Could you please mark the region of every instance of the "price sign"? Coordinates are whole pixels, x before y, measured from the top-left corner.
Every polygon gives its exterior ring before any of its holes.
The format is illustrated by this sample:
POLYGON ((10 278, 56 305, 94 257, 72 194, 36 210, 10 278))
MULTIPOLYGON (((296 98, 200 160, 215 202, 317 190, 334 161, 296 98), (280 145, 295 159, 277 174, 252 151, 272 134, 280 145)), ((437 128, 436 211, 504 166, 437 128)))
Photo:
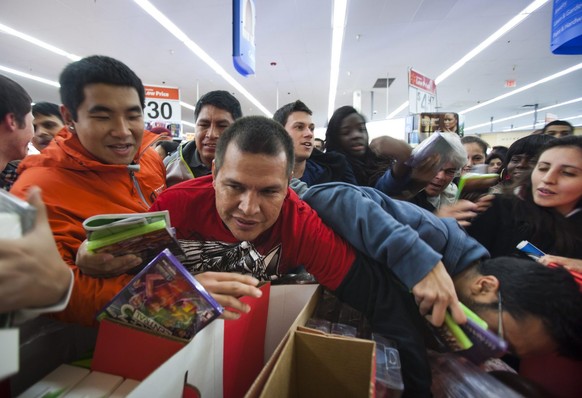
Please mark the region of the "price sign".
POLYGON ((436 109, 436 86, 435 81, 411 69, 409 71, 409 112, 414 114, 419 113, 434 112, 436 109))
POLYGON ((149 130, 156 127, 163 127, 171 131, 173 137, 178 138, 182 138, 180 95, 179 89, 159 86, 145 86, 145 103, 144 116, 145 128, 149 130))

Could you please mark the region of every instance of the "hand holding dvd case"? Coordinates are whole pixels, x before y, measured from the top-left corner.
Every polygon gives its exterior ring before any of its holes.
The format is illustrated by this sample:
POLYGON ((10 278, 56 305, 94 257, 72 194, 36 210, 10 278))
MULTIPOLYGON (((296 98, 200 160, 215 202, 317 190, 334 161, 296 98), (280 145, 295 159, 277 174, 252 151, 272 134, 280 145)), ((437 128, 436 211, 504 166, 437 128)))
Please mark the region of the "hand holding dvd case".
POLYGON ((213 320, 221 315, 224 310, 194 277, 190 274, 170 251, 165 249, 129 282, 104 308, 98 315, 97 319, 111 318, 126 323, 151 330, 158 334, 172 336, 188 340, 213 320))
MULTIPOLYGON (((495 185, 498 181, 499 177, 497 174, 491 173, 479 174, 481 173, 473 173, 469 172, 460 177, 456 197, 456 201, 468 194, 473 193, 477 198, 482 195, 486 194, 491 186, 495 185)), ((473 197, 468 199, 474 199, 473 197)))
POLYGON ((418 167, 423 161, 432 156, 438 155, 441 159, 436 167, 437 171, 441 167, 445 160, 453 149, 453 148, 443 133, 438 132, 433 134, 413 149, 412 153, 409 159, 405 161, 406 165, 412 168, 418 167))
POLYGON ((134 254, 142 259, 142 265, 138 266, 135 272, 139 271, 146 264, 154 258, 162 249, 169 249, 174 255, 183 260, 184 253, 176 238, 170 223, 169 212, 165 210, 156 212, 119 214, 104 214, 91 217, 84 221, 83 226, 87 234, 87 251, 95 253, 110 253, 116 256, 134 254))
MULTIPOLYGON (((30 230, 34 226, 36 218, 36 208, 25 201, 0 188, 0 239, 17 239, 30 230)), ((13 313, 0 313, 0 328, 7 328, 11 326, 13 319, 13 313)))
POLYGON ((448 312, 445 317, 445 321, 444 325, 438 328, 431 326, 439 343, 447 350, 457 353, 465 357, 475 364, 480 364, 490 358, 496 358, 500 357, 507 352, 508 347, 507 342, 500 337, 488 330, 487 324, 473 312, 461 303, 462 308, 467 317, 467 323, 459 326, 448 312))

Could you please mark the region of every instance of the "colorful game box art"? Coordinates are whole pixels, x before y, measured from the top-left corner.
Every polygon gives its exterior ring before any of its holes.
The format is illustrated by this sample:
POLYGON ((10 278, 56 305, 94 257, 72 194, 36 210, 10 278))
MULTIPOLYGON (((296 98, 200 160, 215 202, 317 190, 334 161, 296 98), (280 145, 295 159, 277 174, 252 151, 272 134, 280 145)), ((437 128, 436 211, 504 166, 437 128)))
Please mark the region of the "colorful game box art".
POLYGON ((498 358, 507 352, 508 346, 506 341, 502 338, 489 330, 487 324, 473 312, 461 303, 462 308, 467 317, 467 323, 462 325, 457 325, 449 313, 446 314, 443 326, 438 328, 432 327, 436 338, 445 350, 458 353, 474 363, 478 365, 490 358, 498 358))
POLYGON ((169 250, 165 249, 140 272, 132 279, 130 283, 113 298, 97 316, 98 320, 110 318, 151 330, 162 335, 167 335, 189 340, 210 322, 222 314, 223 309, 195 278, 189 273, 169 250))
POLYGON ((110 253, 116 256, 134 254, 142 259, 142 263, 129 273, 136 273, 152 260, 161 251, 167 248, 180 260, 184 260, 184 252, 175 236, 175 232, 170 223, 169 212, 165 210, 156 212, 121 214, 103 214, 90 217, 84 221, 83 225, 87 235, 87 251, 94 253, 110 253))

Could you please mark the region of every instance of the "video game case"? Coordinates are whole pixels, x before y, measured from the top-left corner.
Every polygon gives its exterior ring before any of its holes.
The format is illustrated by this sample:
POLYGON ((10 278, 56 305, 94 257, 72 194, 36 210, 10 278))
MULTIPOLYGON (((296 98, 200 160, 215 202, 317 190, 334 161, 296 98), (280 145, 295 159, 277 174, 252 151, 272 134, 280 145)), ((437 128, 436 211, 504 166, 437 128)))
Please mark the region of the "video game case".
POLYGON ((467 323, 463 325, 457 325, 448 312, 445 316, 445 322, 443 326, 438 328, 432 326, 435 336, 444 349, 454 352, 464 356, 475 364, 479 364, 490 358, 496 358, 501 356, 506 352, 508 347, 506 342, 501 338, 487 329, 487 324, 473 312, 465 306, 461 304, 464 311, 467 316, 467 323))
POLYGON ((130 254, 136 255, 142 259, 142 263, 135 268, 129 271, 129 273, 137 273, 163 250, 168 249, 178 258, 183 260, 185 255, 178 241, 175 237, 173 232, 164 226, 162 229, 155 229, 146 232, 142 231, 134 236, 97 248, 93 248, 89 243, 87 247, 89 251, 96 253, 109 253, 115 256, 120 256, 130 254))
POLYGON ((499 358, 507 352, 508 347, 507 342, 503 340, 498 336, 490 331, 481 327, 470 318, 469 317, 467 323, 460 326, 462 329, 473 343, 473 345, 468 349, 461 352, 461 354, 475 364, 480 364, 490 358, 499 358))
POLYGON ((195 278, 189 273, 172 253, 167 249, 162 252, 131 280, 103 309, 97 316, 98 320, 109 318, 151 330, 158 334, 172 336, 188 340, 213 320, 222 314, 223 309, 195 278))
POLYGON ((450 154, 454 149, 454 147, 451 143, 452 138, 452 134, 448 132, 435 132, 425 139, 417 146, 413 150, 409 159, 404 162, 404 164, 412 168, 416 168, 424 161, 430 157, 437 155, 440 155, 440 161, 434 168, 438 170, 444 164, 444 160, 448 158, 450 154))
POLYGON ((140 213, 123 213, 99 214, 88 218, 83 222, 83 226, 87 234, 88 240, 98 240, 105 237, 109 237, 136 228, 159 222, 163 222, 164 225, 170 225, 170 219, 168 210, 160 211, 140 213))
MULTIPOLYGON (((27 202, 0 188, 0 239, 15 239, 19 238, 33 227, 36 219, 36 208, 27 202)), ((7 328, 11 327, 13 320, 13 313, 0 313, 0 328, 7 328)))
POLYGON ((470 172, 461 176, 459 179, 458 187, 455 199, 458 200, 465 196, 465 186, 471 182, 481 181, 480 187, 476 191, 472 183, 473 189, 470 193, 476 193, 478 197, 480 195, 487 194, 489 187, 492 184, 482 183, 486 180, 494 179, 496 182, 499 177, 497 174, 491 173, 474 173, 470 172))
POLYGON ((18 228, 17 234, 14 235, 10 234, 14 237, 17 237, 29 231, 33 226, 36 219, 36 208, 27 202, 0 188, 0 213, 13 214, 17 215, 20 221, 19 225, 14 224, 10 225, 3 223, 2 226, 3 229, 8 227, 11 228, 17 226, 18 228))
POLYGON ((115 256, 120 256, 130 254, 136 255, 142 259, 142 263, 128 273, 135 273, 139 271, 164 249, 168 249, 181 260, 185 260, 185 254, 176 237, 173 229, 170 225, 169 211, 165 210, 156 212, 120 214, 102 214, 87 218, 83 224, 87 237, 87 251, 94 253, 109 253, 115 256))
POLYGON ((306 327, 318 330, 328 334, 331 333, 331 322, 327 320, 313 318, 309 318, 311 319, 308 319, 305 325, 306 327))
POLYGON ((395 343, 378 334, 373 333, 371 338, 376 344, 376 382, 375 386, 377 398, 398 398, 403 394, 404 386, 401 370, 401 364, 398 350, 395 343))

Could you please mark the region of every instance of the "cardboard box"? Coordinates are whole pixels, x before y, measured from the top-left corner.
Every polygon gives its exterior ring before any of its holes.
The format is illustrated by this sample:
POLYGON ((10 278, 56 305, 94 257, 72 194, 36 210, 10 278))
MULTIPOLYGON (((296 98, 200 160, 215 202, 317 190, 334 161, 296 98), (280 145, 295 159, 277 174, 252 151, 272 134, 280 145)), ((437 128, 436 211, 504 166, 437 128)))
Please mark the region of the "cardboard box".
POLYGON ((347 397, 358 396, 373 396, 375 373, 375 345, 374 341, 325 334, 321 332, 303 327, 314 312, 322 292, 320 287, 311 296, 300 313, 292 323, 287 333, 247 393, 245 398, 266 397, 298 397, 321 396, 347 397))
POLYGON ((252 311, 236 321, 215 321, 209 327, 196 336, 190 344, 178 353, 143 382, 133 393, 147 392, 156 387, 156 381, 162 373, 185 367, 187 371, 187 383, 196 387, 202 397, 243 397, 264 368, 265 361, 271 357, 276 348, 294 323, 298 314, 312 298, 317 290, 318 285, 287 285, 283 286, 270 286, 268 296, 264 293, 260 301, 251 304, 252 311))
POLYGON ((116 388, 122 384, 123 378, 120 376, 99 372, 93 371, 84 378, 62 397, 65 398, 93 398, 108 397, 116 388))
POLYGON ((58 396, 63 395, 84 379, 91 372, 87 369, 65 364, 63 364, 47 375, 18 396, 18 398, 32 398, 48 396, 58 396))
MULTIPOLYGON (((276 364, 291 335, 296 330, 297 326, 303 326, 314 312, 321 294, 321 288, 317 284, 316 289, 311 290, 311 294, 304 294, 310 291, 303 292, 302 298, 305 303, 293 321, 289 325, 279 341, 263 368, 246 394, 245 398, 257 398, 261 393, 276 364)), ((287 299, 287 294, 293 297, 293 293, 298 293, 297 289, 286 290, 283 298, 279 304, 280 308, 286 301, 297 301, 301 302, 302 300, 287 299)), ((270 342, 266 342, 266 344, 273 344, 274 340, 270 342)))
POLYGON ((183 397, 185 382, 195 387, 203 397, 243 397, 264 367, 265 361, 269 359, 307 302, 313 297, 319 285, 300 285, 272 286, 268 284, 263 286, 263 296, 259 299, 243 298, 253 309, 236 321, 216 320, 206 327, 189 342, 155 335, 145 330, 104 320, 101 327, 93 361, 92 369, 142 381, 130 392, 129 397, 148 397, 152 396, 183 397))
POLYGON ((373 391, 375 375, 375 345, 374 341, 296 330, 289 338, 261 392, 260 397, 318 397, 322 396, 345 397, 360 397, 373 396, 373 391))
POLYGON ((91 370, 120 376, 141 381, 186 345, 185 341, 165 336, 155 335, 146 330, 105 318, 100 324, 99 332, 91 366, 91 370))

